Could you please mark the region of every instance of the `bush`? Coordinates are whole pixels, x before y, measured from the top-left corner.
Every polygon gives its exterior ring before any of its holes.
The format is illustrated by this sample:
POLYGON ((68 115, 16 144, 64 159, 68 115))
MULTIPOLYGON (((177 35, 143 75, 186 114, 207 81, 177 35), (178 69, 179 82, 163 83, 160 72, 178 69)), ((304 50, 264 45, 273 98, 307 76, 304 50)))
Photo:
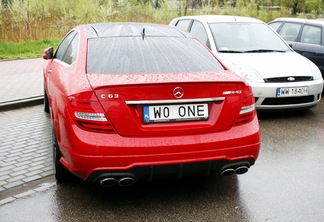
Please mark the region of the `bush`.
MULTIPOLYGON (((289 10, 283 7, 280 11, 273 11, 261 9, 257 4, 258 0, 237 0, 236 7, 233 7, 232 1, 208 0, 68 0, 14 0, 8 1, 0 0, 0 22, 1 42, 6 42, 10 41, 17 42, 31 40, 62 38, 66 32, 78 24, 102 22, 149 22, 167 24, 175 17, 184 15, 207 14, 237 15, 244 16, 255 17, 267 22, 275 18, 291 16, 289 10), (3 5, 3 2, 12 2, 8 5, 3 5)), ((318 16, 324 7, 318 7, 315 14, 318 16)), ((299 14, 300 17, 309 17, 309 14, 299 14)))

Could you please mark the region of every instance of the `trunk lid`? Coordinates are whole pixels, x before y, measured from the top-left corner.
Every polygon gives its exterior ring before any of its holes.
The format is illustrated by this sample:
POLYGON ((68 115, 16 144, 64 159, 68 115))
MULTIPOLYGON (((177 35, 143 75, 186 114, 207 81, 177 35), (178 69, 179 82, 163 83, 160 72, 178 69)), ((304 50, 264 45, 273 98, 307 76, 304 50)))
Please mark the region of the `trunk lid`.
POLYGON ((115 129, 120 135, 130 137, 159 136, 163 135, 168 136, 187 135, 201 133, 208 133, 228 130, 234 125, 235 121, 241 110, 242 105, 244 101, 244 91, 246 87, 244 80, 230 72, 219 72, 190 73, 150 74, 87 74, 90 83, 109 120, 115 129))

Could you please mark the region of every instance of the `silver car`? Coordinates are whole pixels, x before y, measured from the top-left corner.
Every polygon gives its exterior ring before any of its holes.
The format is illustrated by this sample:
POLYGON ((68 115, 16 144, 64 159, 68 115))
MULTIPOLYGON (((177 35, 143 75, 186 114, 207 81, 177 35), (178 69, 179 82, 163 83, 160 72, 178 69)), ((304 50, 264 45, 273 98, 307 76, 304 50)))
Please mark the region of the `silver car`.
POLYGON ((246 17, 205 15, 203 16, 188 16, 176 18, 171 21, 170 25, 188 31, 202 41, 210 50, 214 52, 229 69, 244 77, 252 87, 255 98, 256 108, 261 111, 276 110, 308 109, 315 106, 320 101, 323 88, 323 79, 320 71, 316 65, 290 48, 288 44, 271 28, 263 22, 257 19, 246 17))

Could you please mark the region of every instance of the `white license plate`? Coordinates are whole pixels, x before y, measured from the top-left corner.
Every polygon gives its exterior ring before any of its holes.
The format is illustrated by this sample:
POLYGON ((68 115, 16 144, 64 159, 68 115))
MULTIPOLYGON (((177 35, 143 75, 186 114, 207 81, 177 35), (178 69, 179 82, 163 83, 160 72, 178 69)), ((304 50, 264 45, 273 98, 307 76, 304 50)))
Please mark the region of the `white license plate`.
POLYGON ((294 96, 304 95, 308 95, 308 87, 292 87, 290 88, 277 88, 277 97, 294 96))
POLYGON ((175 122, 180 121, 203 120, 207 120, 209 116, 208 109, 208 104, 206 103, 203 103, 199 104, 191 104, 169 105, 161 105, 143 106, 143 120, 145 123, 158 122, 175 122))

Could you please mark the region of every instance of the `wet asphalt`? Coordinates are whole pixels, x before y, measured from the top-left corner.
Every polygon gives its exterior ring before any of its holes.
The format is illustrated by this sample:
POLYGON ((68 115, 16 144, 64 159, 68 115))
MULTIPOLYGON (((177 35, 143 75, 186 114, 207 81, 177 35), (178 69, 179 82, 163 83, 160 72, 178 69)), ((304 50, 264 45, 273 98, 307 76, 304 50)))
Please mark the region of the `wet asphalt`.
MULTIPOLYGON (((318 106, 308 111, 283 113, 259 113, 259 118, 262 142, 260 155, 254 166, 245 175, 226 177, 215 176, 207 177, 192 177, 179 180, 162 180, 149 183, 139 183, 131 187, 117 187, 110 189, 103 189, 96 185, 87 183, 74 179, 68 183, 57 185, 54 180, 53 176, 49 176, 26 186, 19 195, 19 188, 15 190, 16 199, 0 206, 0 221, 4 222, 19 221, 244 221, 268 221, 324 221, 324 123, 324 100, 322 99, 318 106)), ((42 109, 41 105, 33 108, 42 109)), ((45 122, 50 120, 45 118, 45 122)))
POLYGON ((259 114, 262 144, 259 159, 246 175, 227 177, 193 177, 180 180, 164 180, 151 183, 141 183, 125 188, 118 187, 107 189, 75 179, 66 184, 56 185, 53 175, 51 148, 50 123, 48 115, 44 114, 42 105, 38 105, 42 99, 42 79, 41 68, 44 63, 43 59, 33 59, 29 60, 5 61, 0 63, 0 121, 0 222, 23 221, 271 221, 324 221, 324 162, 324 100, 316 107, 306 112, 272 113, 259 114))

